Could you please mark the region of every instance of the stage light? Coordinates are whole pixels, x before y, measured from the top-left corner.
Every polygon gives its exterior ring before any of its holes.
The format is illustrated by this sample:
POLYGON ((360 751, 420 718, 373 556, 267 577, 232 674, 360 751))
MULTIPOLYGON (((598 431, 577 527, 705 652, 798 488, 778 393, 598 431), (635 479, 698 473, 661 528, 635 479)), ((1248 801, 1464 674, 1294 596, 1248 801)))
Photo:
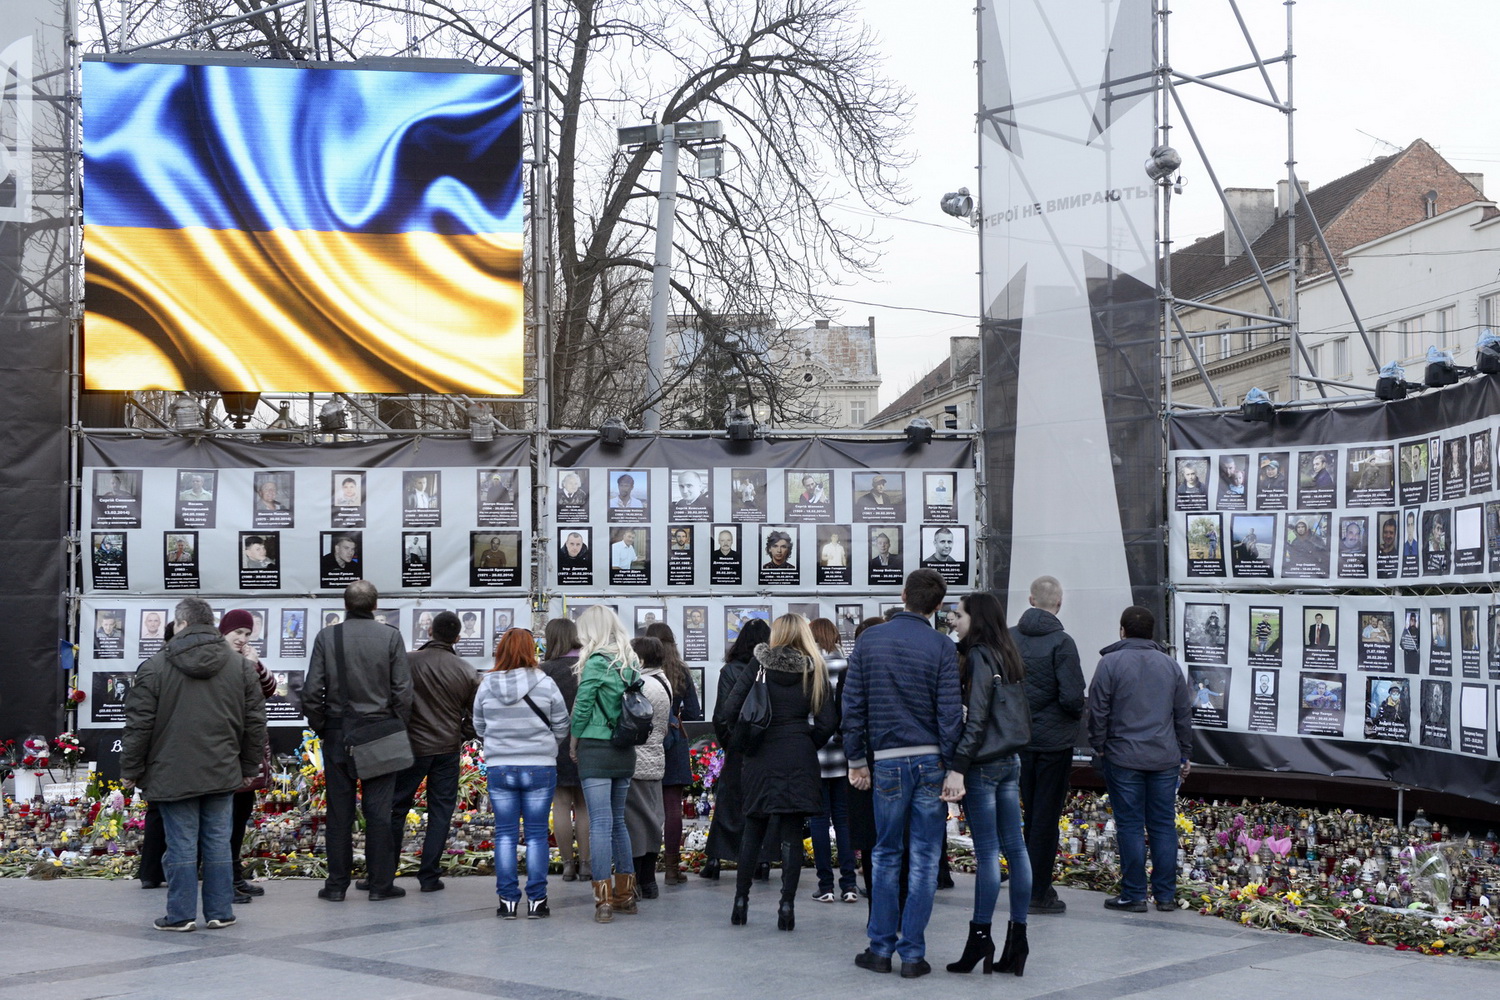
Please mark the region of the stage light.
POLYGON ((318 417, 319 431, 326 433, 334 433, 348 427, 347 414, 342 402, 335 396, 324 403, 318 417))
POLYGON ((944 421, 946 429, 953 430, 957 430, 958 426, 958 405, 946 405, 944 409, 945 416, 944 421))
POLYGON ((194 430, 203 428, 203 415, 196 400, 186 393, 180 393, 174 398, 171 408, 174 428, 178 430, 194 430))
POLYGON ((1441 387, 1455 384, 1459 379, 1460 373, 1454 362, 1452 353, 1433 346, 1427 352, 1424 382, 1428 387, 1441 387))
POLYGON ((1393 362, 1381 367, 1375 388, 1375 395, 1378 400, 1389 401, 1404 399, 1407 394, 1408 384, 1405 380, 1404 368, 1398 363, 1393 362))
POLYGON ((957 218, 970 220, 974 210, 974 201, 967 187, 962 187, 957 191, 944 194, 941 199, 940 204, 943 212, 957 218))
POLYGON ((1160 181, 1167 177, 1180 168, 1182 161, 1180 154, 1172 147, 1165 145, 1159 145, 1152 148, 1149 158, 1145 162, 1144 168, 1147 175, 1152 181, 1160 181))
POLYGON ((227 415, 236 429, 243 429, 256 411, 260 397, 259 392, 221 392, 220 397, 227 415))
POLYGON ((726 418, 725 428, 730 440, 739 441, 746 441, 754 439, 756 432, 755 424, 750 415, 745 410, 737 408, 731 411, 726 418))
POLYGON ((909 445, 925 445, 931 442, 935 428, 930 421, 922 417, 916 417, 906 427, 904 432, 909 445))
POLYGON ((475 442, 490 442, 494 440, 494 435, 496 420, 489 407, 478 402, 470 403, 467 413, 469 421, 470 439, 475 442))
POLYGON ((623 420, 617 417, 609 417, 600 425, 599 434, 602 443, 609 447, 620 447, 626 442, 628 435, 628 430, 623 420))
POLYGON ((1500 374, 1500 338, 1493 333, 1489 327, 1482 329, 1476 345, 1476 369, 1481 373, 1489 375, 1500 374))
POLYGON ((1242 418, 1247 421, 1270 423, 1274 421, 1275 407, 1268 394, 1257 387, 1249 390, 1242 405, 1242 418))

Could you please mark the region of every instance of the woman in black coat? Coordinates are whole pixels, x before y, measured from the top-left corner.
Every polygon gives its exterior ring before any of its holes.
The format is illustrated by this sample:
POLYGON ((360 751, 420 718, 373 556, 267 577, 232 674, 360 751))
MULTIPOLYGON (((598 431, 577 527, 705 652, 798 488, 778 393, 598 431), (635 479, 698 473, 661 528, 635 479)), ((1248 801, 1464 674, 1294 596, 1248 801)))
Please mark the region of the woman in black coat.
POLYGON ((720 669, 712 720, 719 745, 724 751, 723 763, 714 790, 714 808, 705 850, 706 860, 700 875, 705 878, 718 879, 720 860, 738 860, 744 823, 740 800, 740 776, 744 756, 734 744, 734 725, 738 715, 738 707, 731 713, 728 708, 730 697, 738 681, 751 667, 754 647, 767 641, 771 633, 769 624, 757 618, 744 623, 735 642, 725 656, 725 665, 720 669))
POLYGON ((745 924, 751 880, 760 845, 768 830, 776 830, 782 858, 782 887, 777 929, 788 931, 794 929, 794 901, 803 861, 802 831, 805 818, 822 810, 821 768, 816 754, 837 728, 838 713, 828 681, 826 665, 803 615, 785 614, 772 625, 770 643, 755 647, 756 672, 744 671, 728 698, 731 717, 736 719, 753 685, 763 677, 770 704, 770 726, 753 746, 745 746, 741 795, 745 817, 731 924, 745 924))

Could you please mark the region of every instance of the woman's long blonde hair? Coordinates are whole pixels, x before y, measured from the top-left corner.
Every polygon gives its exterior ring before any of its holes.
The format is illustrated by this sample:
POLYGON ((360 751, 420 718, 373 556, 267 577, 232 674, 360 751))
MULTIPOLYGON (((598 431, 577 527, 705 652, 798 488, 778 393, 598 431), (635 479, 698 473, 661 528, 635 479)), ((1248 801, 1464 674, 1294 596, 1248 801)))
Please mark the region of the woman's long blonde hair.
POLYGON ((777 618, 772 624, 770 642, 771 647, 790 647, 810 659, 810 669, 804 673, 803 683, 804 691, 808 696, 811 709, 815 714, 820 710, 829 685, 826 663, 811 632, 807 619, 799 613, 788 613, 777 618))
POLYGON ((631 646, 631 635, 617 615, 604 605, 594 605, 584 610, 577 620, 578 637, 582 645, 575 667, 575 674, 580 676, 587 661, 595 653, 601 653, 613 663, 617 663, 639 672, 641 668, 639 659, 631 646))

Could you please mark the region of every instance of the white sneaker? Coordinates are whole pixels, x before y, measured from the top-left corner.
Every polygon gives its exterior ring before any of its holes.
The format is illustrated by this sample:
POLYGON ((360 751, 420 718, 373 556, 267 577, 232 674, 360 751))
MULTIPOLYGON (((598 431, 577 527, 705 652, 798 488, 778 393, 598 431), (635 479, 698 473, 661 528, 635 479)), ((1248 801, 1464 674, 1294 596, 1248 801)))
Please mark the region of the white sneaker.
POLYGON ((832 903, 836 901, 835 894, 831 891, 814 893, 812 897, 815 901, 826 903, 832 903))

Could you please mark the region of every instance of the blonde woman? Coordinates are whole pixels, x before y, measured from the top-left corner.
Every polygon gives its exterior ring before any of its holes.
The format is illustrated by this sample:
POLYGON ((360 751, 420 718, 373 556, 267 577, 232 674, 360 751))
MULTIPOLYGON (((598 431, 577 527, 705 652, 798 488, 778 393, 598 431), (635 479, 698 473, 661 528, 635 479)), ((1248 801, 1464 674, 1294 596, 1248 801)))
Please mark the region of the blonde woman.
POLYGON ((609 923, 615 912, 636 914, 634 861, 625 820, 626 801, 636 764, 636 747, 617 747, 610 741, 621 711, 621 698, 627 686, 641 680, 640 661, 631 646, 631 636, 615 613, 597 604, 583 611, 577 622, 581 646, 578 662, 579 683, 571 723, 571 753, 576 763, 590 819, 590 855, 596 922, 609 923))
POLYGON ((753 669, 746 670, 729 696, 729 717, 737 717, 752 684, 763 670, 771 707, 771 725, 757 745, 747 749, 743 767, 741 795, 745 816, 731 924, 746 923, 749 891, 761 844, 768 829, 776 829, 781 846, 782 888, 777 927, 788 932, 794 929, 794 901, 803 861, 801 830, 805 816, 821 813, 823 806, 819 751, 839 725, 836 704, 829 684, 826 664, 804 616, 787 613, 773 622, 769 643, 755 647, 753 669))

